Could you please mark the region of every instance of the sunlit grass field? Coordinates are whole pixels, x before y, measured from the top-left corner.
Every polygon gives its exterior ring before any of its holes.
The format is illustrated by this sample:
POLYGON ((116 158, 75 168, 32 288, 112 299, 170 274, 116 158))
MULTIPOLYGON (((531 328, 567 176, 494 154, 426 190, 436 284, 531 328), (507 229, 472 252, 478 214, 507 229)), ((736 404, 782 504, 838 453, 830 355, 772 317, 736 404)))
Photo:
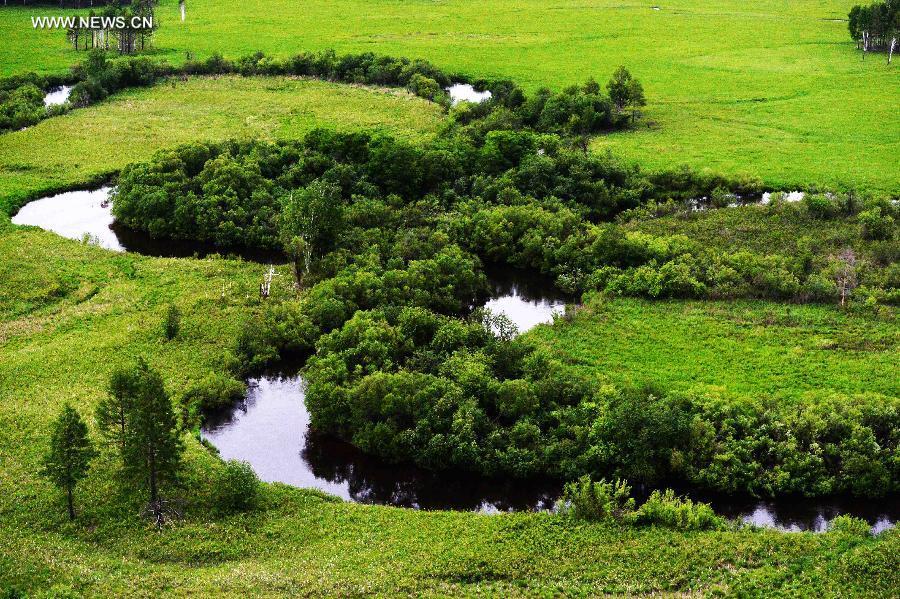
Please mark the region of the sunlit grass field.
POLYGON ((590 374, 616 385, 652 383, 666 390, 706 393, 732 399, 770 397, 797 403, 811 402, 830 395, 846 396, 849 402, 855 394, 873 393, 900 398, 900 380, 890 375, 900 363, 900 331, 895 317, 847 313, 833 306, 780 304, 772 302, 652 301, 633 299, 604 300, 597 298, 579 311, 571 322, 559 322, 552 327, 538 327, 528 335, 552 347, 563 358, 590 374))
POLYGON ((149 88, 129 90, 113 96, 99 104, 46 120, 26 130, 0 135, 0 211, 6 211, 14 204, 39 192, 83 183, 120 169, 128 163, 148 158, 155 150, 197 140, 219 140, 227 138, 287 139, 300 137, 315 126, 349 130, 384 130, 408 139, 422 139, 435 131, 442 119, 439 106, 401 91, 366 88, 297 79, 221 77, 175 80, 149 88))
MULTIPOLYGON (((670 3, 647 2, 504 0, 487 3, 468 0, 399 2, 384 0, 312 0, 301 5, 285 0, 265 0, 249 3, 232 0, 187 0, 187 19, 181 23, 176 0, 163 0, 158 11, 159 30, 156 55, 180 63, 188 50, 200 57, 219 51, 232 58, 258 50, 283 56, 302 50, 334 47, 339 51, 366 51, 426 58, 447 69, 477 76, 510 77, 532 91, 543 84, 555 89, 593 77, 603 82, 622 63, 644 82, 649 102, 641 130, 596 138, 594 148, 610 148, 652 169, 684 164, 725 174, 758 176, 771 187, 787 189, 811 185, 854 186, 895 193, 900 187, 896 156, 900 153, 900 113, 896 110, 900 71, 876 54, 864 62, 849 37, 845 17, 854 0, 742 1, 683 0, 670 3)), ((62 33, 33 32, 28 15, 48 13, 48 9, 1 8, 0 13, 0 72, 60 71, 78 58, 66 45, 62 33)))

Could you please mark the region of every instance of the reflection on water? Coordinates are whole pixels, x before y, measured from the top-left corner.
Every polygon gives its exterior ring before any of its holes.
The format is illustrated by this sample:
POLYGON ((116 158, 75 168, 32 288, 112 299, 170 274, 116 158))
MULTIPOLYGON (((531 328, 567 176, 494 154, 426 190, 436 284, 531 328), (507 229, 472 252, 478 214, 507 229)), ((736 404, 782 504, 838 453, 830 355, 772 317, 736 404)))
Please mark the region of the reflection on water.
POLYGON ((154 239, 145 233, 131 229, 114 222, 109 195, 113 187, 105 186, 98 189, 66 192, 29 202, 11 219, 14 224, 36 226, 74 240, 87 240, 109 250, 121 252, 125 251, 160 257, 201 257, 216 253, 236 253, 246 258, 262 262, 283 262, 285 258, 280 253, 244 249, 231 252, 225 252, 208 243, 182 240, 154 239))
POLYGON ((321 490, 351 501, 426 509, 447 509, 501 511, 551 508, 559 490, 558 485, 548 482, 527 484, 510 481, 498 481, 467 474, 436 473, 409 466, 390 464, 364 454, 346 442, 309 433, 309 415, 305 407, 302 380, 299 376, 272 375, 252 380, 246 398, 229 411, 209 415, 201 433, 217 448, 223 458, 248 461, 262 480, 321 490))
POLYGON ((126 250, 111 227, 113 220, 108 199, 111 187, 103 187, 90 191, 74 191, 62 193, 28 203, 11 219, 14 224, 37 226, 71 239, 83 239, 86 235, 102 247, 117 251, 126 250))
POLYGON ((506 267, 490 266, 485 269, 491 290, 490 298, 482 305, 493 313, 506 315, 517 327, 519 333, 524 332, 539 324, 552 322, 554 316, 563 314, 565 310, 566 300, 573 300, 557 290, 548 278, 536 276, 506 267))
MULTIPOLYGON (((303 488, 315 488, 351 501, 423 509, 447 509, 489 512, 551 509, 561 490, 561 483, 547 480, 500 480, 459 473, 437 473, 406 465, 394 465, 364 454, 347 443, 309 432, 309 415, 305 407, 302 380, 298 375, 271 375, 252 380, 246 398, 227 411, 209 415, 201 433, 220 451, 223 458, 247 461, 264 481, 279 482, 303 488)), ((788 531, 824 531, 829 521, 839 514, 850 514, 866 519, 876 534, 894 525, 900 516, 900 507, 895 502, 854 499, 813 500, 801 498, 787 498, 771 501, 693 494, 698 500, 708 501, 719 514, 751 524, 788 531)), ((639 491, 635 494, 641 501, 648 493, 639 491)))
POLYGON ((64 104, 68 99, 71 92, 72 86, 61 86, 52 89, 44 96, 44 103, 45 107, 64 104))
POLYGON ((464 101, 468 102, 477 103, 483 102, 491 97, 491 91, 476 91, 473 86, 469 84, 458 83, 446 88, 451 100, 451 104, 455 106, 457 104, 464 101))

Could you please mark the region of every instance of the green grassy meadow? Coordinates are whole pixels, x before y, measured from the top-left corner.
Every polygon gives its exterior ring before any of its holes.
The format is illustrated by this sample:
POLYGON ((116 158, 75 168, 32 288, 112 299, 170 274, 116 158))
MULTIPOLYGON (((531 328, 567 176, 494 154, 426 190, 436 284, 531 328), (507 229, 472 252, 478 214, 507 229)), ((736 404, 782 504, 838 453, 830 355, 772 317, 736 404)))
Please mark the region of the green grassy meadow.
POLYGON ((576 313, 571 322, 559 322, 552 327, 537 327, 530 335, 550 345, 560 356, 616 385, 652 382, 668 389, 710 393, 730 399, 767 396, 790 402, 808 402, 831 394, 851 396, 870 392, 890 397, 900 397, 900 381, 888 375, 900 361, 900 335, 895 318, 845 313, 831 306, 778 304, 771 302, 651 301, 632 299, 604 300, 598 297, 576 313))
POLYGON ((86 183, 117 171, 129 163, 148 158, 156 150, 195 140, 220 140, 228 138, 256 138, 281 139, 298 138, 314 127, 328 127, 346 130, 384 130, 409 139, 421 139, 435 131, 441 120, 441 112, 438 106, 401 91, 356 87, 300 79, 220 77, 175 80, 149 88, 128 90, 96 105, 43 121, 34 127, 0 136, 0 207, 4 212, 39 193, 86 183))
MULTIPOLYGON (((774 189, 789 189, 811 185, 850 186, 894 193, 900 184, 896 162, 900 141, 900 115, 896 112, 897 71, 876 55, 863 62, 847 32, 845 17, 854 0, 781 2, 774 0, 760 2, 685 0, 668 5, 651 2, 542 2, 535 0, 412 2, 342 0, 305 2, 302 8, 284 0, 264 0, 251 5, 233 0, 194 0, 188 3, 186 22, 179 21, 177 1, 163 0, 157 14, 161 26, 154 55, 178 63, 188 50, 201 58, 217 51, 232 58, 259 50, 283 56, 302 50, 334 48, 339 52, 362 51, 427 58, 439 66, 475 76, 510 77, 530 91, 544 85, 557 89, 593 77, 604 82, 618 65, 625 64, 644 84, 649 102, 641 129, 594 139, 594 149, 609 148, 652 169, 686 164, 724 174, 757 176, 774 189)), ((78 59, 74 51, 66 47, 62 33, 32 32, 30 14, 47 14, 47 9, 0 9, 0 33, 7 42, 0 49, 0 72, 61 71, 78 59)))
MULTIPOLYGON (((739 529, 703 533, 585 523, 554 514, 429 512, 345 503, 312 491, 265 483, 261 510, 214 519, 204 503, 188 504, 186 519, 159 532, 138 516, 140 500, 119 490, 109 450, 77 490, 79 521, 67 522, 62 495, 38 474, 52 419, 67 400, 89 419, 114 369, 142 355, 161 372, 170 391, 234 365, 233 347, 243 323, 259 310, 258 288, 268 266, 226 258, 169 259, 111 252, 33 228, 11 226, 9 216, 30 198, 99 181, 160 149, 195 140, 298 138, 314 127, 383 130, 416 142, 437 134, 444 116, 440 107, 404 92, 297 79, 220 77, 177 80, 115 94, 105 101, 0 137, 0 597, 130 596, 589 596, 890 597, 900 590, 900 528, 871 537, 739 529), (160 326, 170 302, 183 311, 181 336, 166 343, 160 326)), ((603 82, 622 63, 644 83, 649 103, 639 129, 595 138, 591 147, 623 155, 652 170, 685 164, 729 175, 756 175, 772 188, 846 185, 891 194, 900 192, 900 113, 896 112, 900 72, 877 56, 862 62, 841 20, 855 1, 684 0, 653 10, 654 2, 499 0, 407 1, 187 0, 187 21, 180 23, 177 0, 160 0, 155 57, 179 64, 188 50, 203 58, 217 51, 232 58, 260 50, 280 56, 323 48, 422 57, 446 69, 475 76, 509 77, 531 91, 545 85, 555 89, 593 77, 603 82)), ((595 298, 571 316, 526 333, 583 371, 613 385, 651 381, 673 391, 698 392, 733 400, 766 397, 799 404, 826 397, 899 396, 900 333, 894 309, 845 311, 829 305, 798 305, 764 301, 654 301, 595 298)), ((679 233, 720 249, 790 254, 812 244, 824 254, 859 242, 858 223, 844 219, 824 221, 750 207, 632 221, 625 228, 661 235, 679 233)), ((65 10, 0 6, 0 74, 61 72, 85 56, 69 49, 61 32, 34 32, 30 15, 63 14, 65 10)), ((205 498, 222 462, 188 433, 183 494, 205 498)), ((279 267, 273 299, 295 295, 287 265, 279 267)))

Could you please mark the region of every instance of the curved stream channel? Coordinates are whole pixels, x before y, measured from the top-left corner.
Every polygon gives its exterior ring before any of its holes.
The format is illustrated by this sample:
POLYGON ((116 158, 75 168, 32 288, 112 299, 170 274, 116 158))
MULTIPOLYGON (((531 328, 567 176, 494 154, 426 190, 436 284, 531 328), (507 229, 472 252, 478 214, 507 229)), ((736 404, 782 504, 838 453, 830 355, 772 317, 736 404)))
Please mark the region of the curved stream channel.
MULTIPOLYGON (((217 448, 223 458, 248 461, 262 480, 318 489, 351 501, 427 509, 477 510, 486 512, 551 509, 562 488, 558 481, 490 479, 462 473, 436 473, 410 466, 394 465, 364 454, 346 442, 312 433, 309 429, 309 415, 305 407, 302 377, 295 373, 272 373, 249 381, 247 395, 228 410, 208 415, 201 435, 217 448)), ((21 209, 12 220, 17 224, 38 226, 76 240, 88 237, 103 247, 117 251, 131 251, 158 256, 198 256, 216 250, 194 243, 159 242, 114 224, 108 200, 109 186, 95 190, 67 192, 31 202, 21 209)), ((753 524, 789 531, 824 531, 832 517, 847 513, 868 520, 875 534, 895 525, 900 516, 900 505, 891 500, 782 498, 776 501, 693 495, 697 499, 710 502, 718 513, 753 524)), ((562 313, 569 298, 556 291, 549 282, 504 269, 487 269, 492 294, 484 306, 507 315, 521 333, 562 313)))

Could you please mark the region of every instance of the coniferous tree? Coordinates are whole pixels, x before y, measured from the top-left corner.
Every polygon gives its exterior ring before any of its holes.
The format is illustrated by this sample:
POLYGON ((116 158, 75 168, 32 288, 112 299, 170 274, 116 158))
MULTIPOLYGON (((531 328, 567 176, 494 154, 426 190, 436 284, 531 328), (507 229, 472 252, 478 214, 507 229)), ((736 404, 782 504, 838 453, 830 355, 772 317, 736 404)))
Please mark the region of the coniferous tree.
POLYGON ((89 464, 95 453, 87 434, 87 427, 78 412, 67 403, 53 425, 49 450, 44 459, 43 474, 57 486, 66 492, 69 518, 75 520, 74 497, 74 487, 87 475, 89 464))
POLYGON ((129 410, 135 394, 138 383, 135 368, 120 368, 113 372, 111 377, 108 395, 96 406, 95 417, 98 430, 103 437, 116 443, 123 454, 126 438, 126 432, 129 422, 129 410))
POLYGON ((132 385, 127 402, 125 434, 122 454, 125 471, 135 480, 147 485, 148 497, 151 506, 159 503, 159 488, 161 483, 174 477, 179 467, 183 446, 170 398, 164 387, 162 377, 143 360, 139 360, 132 373, 132 385))

